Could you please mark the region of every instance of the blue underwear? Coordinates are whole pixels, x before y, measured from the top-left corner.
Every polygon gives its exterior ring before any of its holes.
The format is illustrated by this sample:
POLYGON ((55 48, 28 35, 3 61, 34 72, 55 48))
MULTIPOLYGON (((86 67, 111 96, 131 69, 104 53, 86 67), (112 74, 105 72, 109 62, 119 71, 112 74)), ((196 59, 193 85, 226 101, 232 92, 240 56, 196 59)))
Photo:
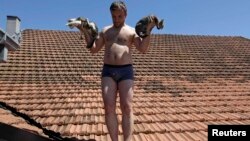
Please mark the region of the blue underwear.
POLYGON ((102 72, 102 77, 110 77, 117 83, 118 83, 123 80, 127 80, 129 79, 134 80, 134 75, 133 68, 132 64, 122 65, 114 65, 104 64, 102 72))

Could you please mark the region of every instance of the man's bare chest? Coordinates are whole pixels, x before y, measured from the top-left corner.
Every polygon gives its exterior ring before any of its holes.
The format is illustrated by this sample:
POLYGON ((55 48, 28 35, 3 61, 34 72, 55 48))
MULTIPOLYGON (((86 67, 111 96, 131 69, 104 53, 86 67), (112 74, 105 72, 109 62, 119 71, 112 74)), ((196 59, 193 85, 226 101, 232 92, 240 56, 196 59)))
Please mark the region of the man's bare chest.
POLYGON ((122 45, 130 45, 132 41, 131 35, 128 34, 123 32, 115 33, 117 32, 113 32, 111 33, 107 33, 106 36, 105 41, 106 39, 106 43, 111 44, 116 43, 122 45))

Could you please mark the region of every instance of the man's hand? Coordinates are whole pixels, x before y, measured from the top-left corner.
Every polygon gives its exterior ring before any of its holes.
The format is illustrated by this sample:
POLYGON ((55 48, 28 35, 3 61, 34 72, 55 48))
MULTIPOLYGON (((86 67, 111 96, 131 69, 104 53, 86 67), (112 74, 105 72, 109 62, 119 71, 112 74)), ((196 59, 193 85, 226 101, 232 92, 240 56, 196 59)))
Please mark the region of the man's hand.
POLYGON ((157 29, 162 29, 164 27, 163 22, 164 20, 159 21, 159 19, 155 16, 154 15, 150 15, 150 16, 143 17, 142 19, 138 21, 135 28, 136 32, 138 35, 139 36, 142 38, 144 38, 151 34, 152 29, 153 29, 156 25, 157 29))
POLYGON ((85 39, 87 43, 87 48, 91 48, 92 47, 94 42, 98 35, 98 28, 94 22, 91 22, 86 18, 79 17, 79 18, 70 19, 66 25, 70 27, 71 29, 75 27, 79 29, 82 35, 84 35, 85 39))

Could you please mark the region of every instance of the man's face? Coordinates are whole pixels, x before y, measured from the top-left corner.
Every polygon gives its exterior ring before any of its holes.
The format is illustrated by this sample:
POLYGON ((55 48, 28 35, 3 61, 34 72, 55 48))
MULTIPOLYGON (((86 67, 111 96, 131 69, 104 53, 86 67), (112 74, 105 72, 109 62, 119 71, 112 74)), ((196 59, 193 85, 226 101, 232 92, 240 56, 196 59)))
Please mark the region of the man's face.
POLYGON ((113 19, 113 25, 118 28, 122 26, 123 26, 124 22, 125 24, 126 14, 123 10, 118 9, 116 10, 111 11, 112 21, 113 19))

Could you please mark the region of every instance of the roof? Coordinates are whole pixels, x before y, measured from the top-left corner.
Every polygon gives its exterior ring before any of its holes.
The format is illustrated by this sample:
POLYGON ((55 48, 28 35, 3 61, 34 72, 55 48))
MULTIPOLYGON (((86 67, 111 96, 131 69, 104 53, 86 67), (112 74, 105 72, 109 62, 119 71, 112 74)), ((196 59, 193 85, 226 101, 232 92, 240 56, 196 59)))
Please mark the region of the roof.
POLYGON ((17 128, 7 124, 3 123, 0 122, 0 128, 1 136, 0 140, 3 141, 8 141, 23 140, 32 141, 30 140, 43 141, 49 141, 51 140, 47 138, 39 135, 40 134, 37 134, 32 131, 26 131, 22 129, 17 128))
MULTIPOLYGON (((157 34, 151 36, 150 51, 144 55, 134 49, 133 54, 135 77, 135 83, 133 105, 134 117, 135 121, 133 139, 134 141, 169 140, 207 140, 207 125, 214 124, 250 124, 250 40, 242 37, 234 36, 209 36, 157 34)), ((103 50, 96 54, 91 54, 85 47, 87 43, 79 39, 79 33, 74 31, 40 30, 27 29, 23 31, 22 36, 21 48, 14 52, 10 52, 8 63, 0 63, 0 101, 5 103, 39 123, 45 128, 55 132, 59 132, 64 137, 71 137, 79 139, 102 141, 109 140, 108 132, 105 123, 103 105, 101 95, 100 82, 103 54, 103 50)), ((0 122, 21 128, 29 128, 43 134, 40 129, 28 124, 25 120, 16 117, 6 109, 0 109, 0 122)), ((117 110, 119 122, 121 123, 121 112, 117 103, 117 110)), ((121 127, 119 127, 119 137, 122 132, 121 127)))

